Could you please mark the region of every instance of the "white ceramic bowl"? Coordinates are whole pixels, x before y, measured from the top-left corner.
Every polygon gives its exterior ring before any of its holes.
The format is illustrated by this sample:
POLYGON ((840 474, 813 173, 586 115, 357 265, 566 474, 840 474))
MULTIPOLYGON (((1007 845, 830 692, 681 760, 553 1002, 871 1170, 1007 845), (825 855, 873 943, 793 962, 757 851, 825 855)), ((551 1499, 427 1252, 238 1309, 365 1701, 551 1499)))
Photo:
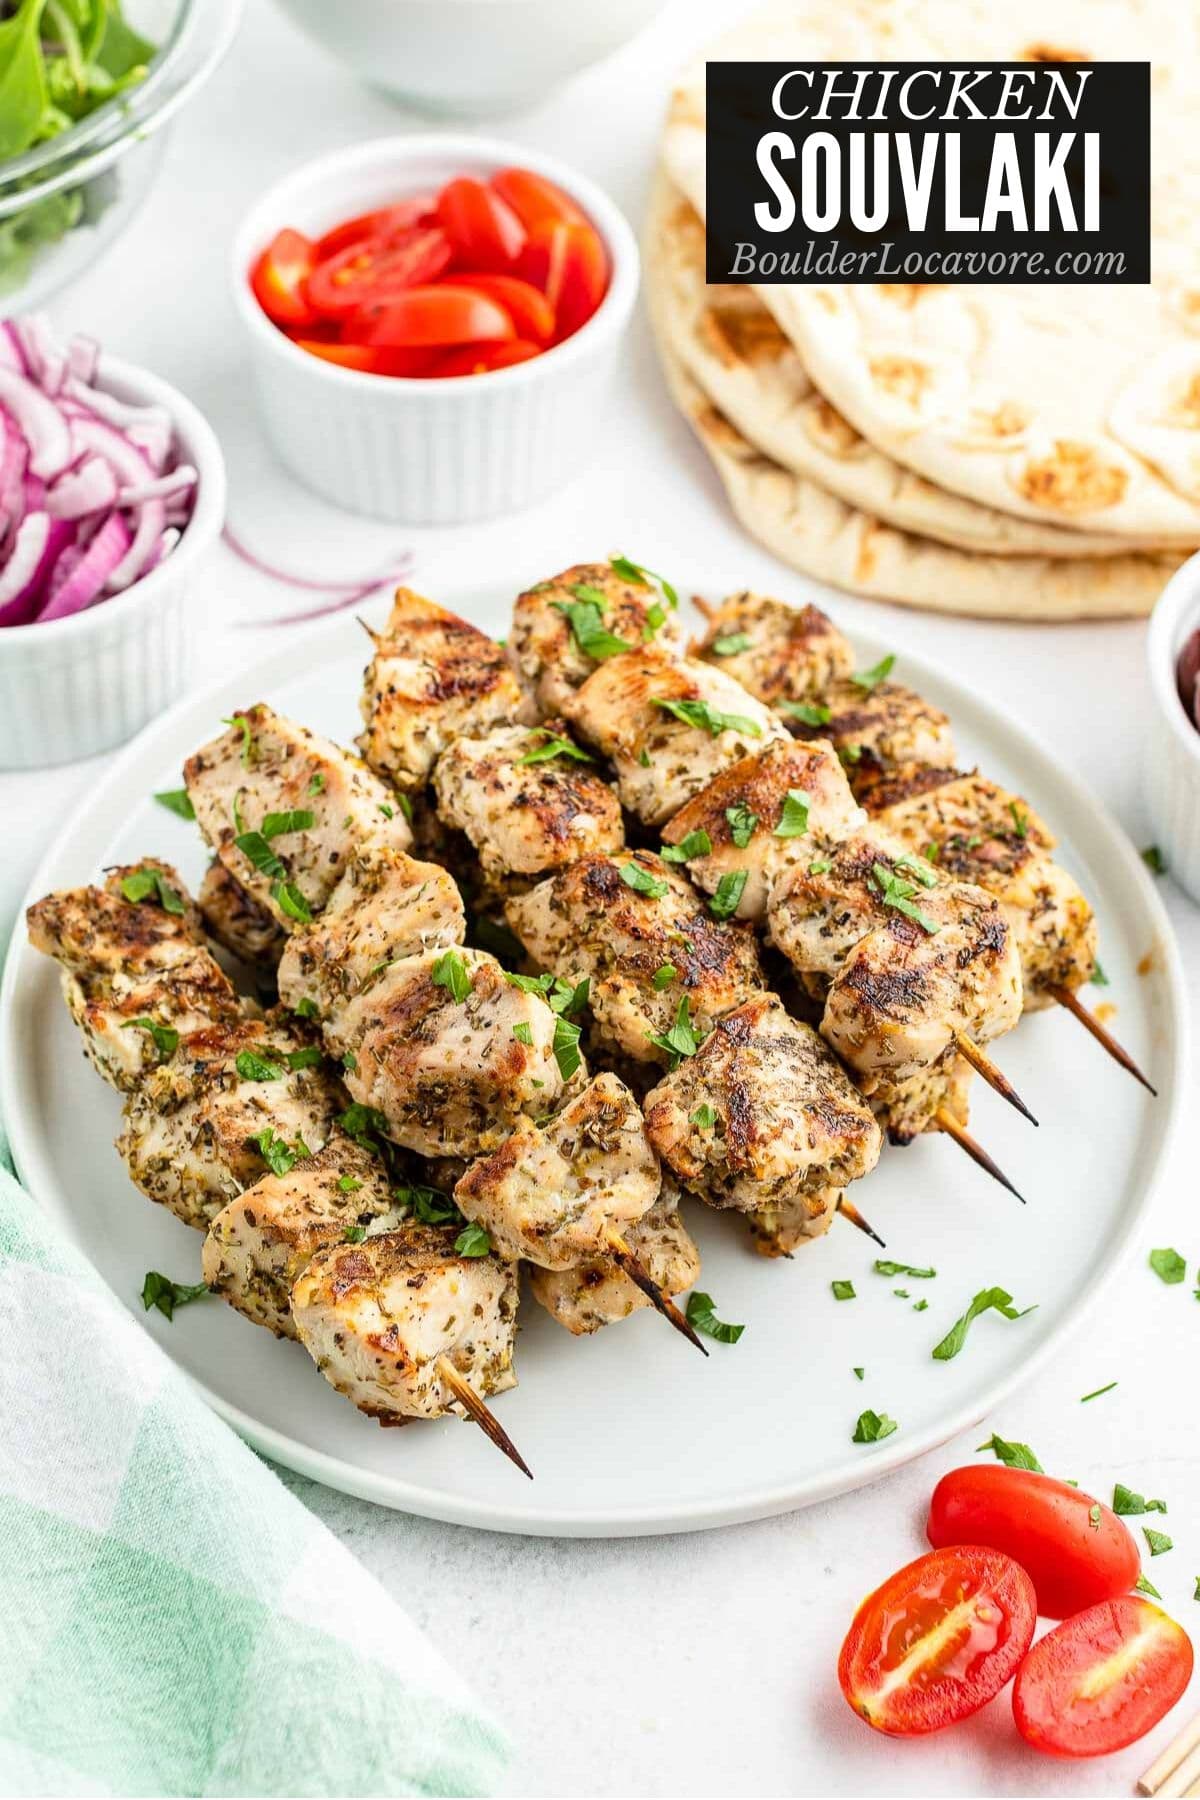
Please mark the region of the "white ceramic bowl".
POLYGON ((1200 901, 1200 731, 1188 720, 1176 686, 1176 664, 1179 651, 1192 630, 1200 628, 1200 555, 1195 555, 1176 572, 1154 608, 1147 634, 1147 652, 1153 707, 1143 738, 1143 765, 1145 793, 1157 844, 1172 875, 1194 900, 1200 901))
POLYGON ((377 140, 323 157, 292 173, 257 202, 235 236, 231 277, 236 305, 247 332, 263 422, 278 456, 294 475, 324 498, 353 512, 415 525, 465 522, 525 507, 576 475, 592 453, 620 344, 636 297, 639 264, 635 239, 623 215, 598 187, 553 159, 500 140, 441 134, 377 140), (527 363, 477 376, 421 380, 378 376, 337 367, 296 347, 264 314, 249 289, 248 270, 275 232, 286 225, 316 236, 350 216, 438 186, 456 175, 486 176, 512 163, 526 167, 556 182, 586 211, 607 244, 612 270, 608 292, 594 316, 568 340, 527 363))
POLYGON ((544 100, 545 94, 634 35, 662 7, 664 0, 455 0, 309 0, 279 0, 284 11, 316 42, 370 84, 409 105, 444 116, 477 117, 511 111, 544 100))
POLYGON ((224 461, 214 432, 194 405, 163 380, 110 356, 100 357, 99 386, 129 404, 163 406, 174 419, 177 458, 195 466, 198 476, 193 513, 176 547, 159 566, 127 590, 80 613, 47 623, 0 629, 0 769, 41 767, 84 758, 121 744, 175 700, 184 687, 198 599, 197 572, 221 531, 225 510, 226 484, 224 461))

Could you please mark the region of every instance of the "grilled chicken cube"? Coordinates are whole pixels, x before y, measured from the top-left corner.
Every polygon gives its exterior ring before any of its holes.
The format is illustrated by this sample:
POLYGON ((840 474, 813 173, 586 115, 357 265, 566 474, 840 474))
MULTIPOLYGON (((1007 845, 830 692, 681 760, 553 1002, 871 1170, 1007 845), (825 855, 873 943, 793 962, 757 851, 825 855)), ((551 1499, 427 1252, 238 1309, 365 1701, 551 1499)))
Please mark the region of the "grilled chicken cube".
POLYGON ((197 895, 197 904, 209 935, 241 961, 253 967, 273 967, 278 963, 288 938, 274 915, 251 896, 220 860, 214 859, 206 872, 197 895))
POLYGON ((755 939, 745 926, 717 921, 683 874, 651 853, 637 850, 620 857, 587 856, 506 905, 506 918, 534 963, 572 982, 589 976, 592 1025, 597 1042, 638 1062, 665 1064, 672 1059, 672 1048, 662 1042, 678 1025, 681 1009, 689 1029, 703 1036, 720 1016, 764 986, 755 939))
POLYGON ((173 1049, 180 1036, 215 1023, 234 1024, 243 1009, 231 982, 205 946, 198 913, 171 865, 151 860, 110 870, 104 888, 89 887, 52 893, 28 908, 27 927, 32 946, 61 962, 64 998, 81 1033, 86 1054, 99 1074, 118 1090, 132 1091, 173 1049), (126 897, 147 887, 153 877, 153 884, 139 901, 126 897))
POLYGON ((298 1336, 329 1383, 382 1425, 397 1425, 413 1417, 435 1418, 449 1411, 466 1417, 440 1367, 443 1358, 484 1398, 516 1386, 513 1359, 518 1299, 518 1267, 494 1256, 466 1257, 454 1252, 456 1229, 411 1222, 358 1243, 334 1243, 316 1252, 292 1289, 292 1312, 298 1336))
POLYGON ((466 918, 457 885, 441 866, 416 859, 386 843, 369 840, 353 853, 322 914, 310 924, 298 928, 289 941, 278 970, 279 998, 293 1011, 312 1012, 324 1023, 331 1048, 343 1048, 338 1021, 347 1004, 383 965, 463 943, 466 918))
POLYGON ((123 1130, 116 1144, 134 1182, 148 1198, 164 1205, 186 1224, 205 1230, 222 1208, 265 1173, 279 1144, 286 1155, 308 1155, 323 1147, 343 1100, 337 1083, 316 1062, 292 1069, 287 1061, 310 1050, 282 1021, 249 1019, 233 1025, 216 1025, 183 1038, 171 1059, 149 1073, 125 1104, 123 1130))
POLYGON ((812 604, 797 608, 769 596, 745 592, 728 597, 713 613, 696 654, 720 667, 752 694, 790 720, 787 702, 805 703, 823 697, 825 688, 854 672, 856 658, 848 641, 823 612, 812 604))
POLYGON ((355 756, 260 704, 235 714, 231 728, 187 760, 183 776, 202 831, 222 863, 255 900, 288 930, 323 909, 353 850, 368 838, 377 838, 402 851, 411 846, 411 831, 394 793, 355 756))
POLYGON ((1056 839, 1025 800, 984 777, 911 764, 898 769, 868 792, 865 803, 895 837, 926 853, 945 873, 983 888, 1000 902, 1020 953, 1025 1011, 1053 1005, 1056 985, 1074 990, 1092 979, 1096 965, 1097 929, 1093 911, 1073 877, 1050 857, 1056 839))
POLYGON ((789 721, 794 734, 803 739, 821 738, 830 741, 846 766, 852 788, 858 796, 875 779, 898 764, 911 762, 952 769, 956 754, 949 716, 910 688, 881 679, 868 686, 851 678, 836 683, 820 695, 821 702, 807 719, 793 714, 789 721))
POLYGON ((801 974, 829 978, 820 1029, 869 1094, 881 1088, 886 1095, 944 1058, 962 1033, 982 1043, 1013 1027, 1022 1004, 1020 959, 999 903, 975 885, 948 880, 911 852, 896 853, 895 842, 872 830, 838 845, 826 867, 796 865, 779 881, 769 912, 770 936, 801 974))
MULTIPOLYGON (((530 1282, 532 1295, 558 1323, 575 1335, 585 1335, 622 1320, 651 1304, 645 1294, 607 1253, 585 1257, 570 1268, 553 1270, 531 1265, 530 1282)), ((627 1245, 660 1290, 672 1298, 691 1287, 700 1274, 700 1255, 680 1216, 678 1188, 668 1176, 654 1205, 622 1232, 627 1245)))
POLYGON ((779 719, 721 669, 698 661, 673 661, 659 648, 650 648, 615 656, 600 664, 564 709, 584 739, 612 760, 621 802, 648 826, 661 825, 729 765, 786 735, 779 719))
POLYGON ((203 1280, 246 1317, 282 1337, 297 1337, 291 1310, 292 1287, 316 1251, 326 1245, 344 1242, 348 1230, 356 1236, 401 1224, 403 1211, 394 1198, 383 1161, 337 1130, 320 1151, 289 1166, 290 1154, 278 1159, 281 1172, 267 1173, 222 1209, 211 1222, 203 1249, 203 1280))
POLYGON ((608 563, 576 565, 520 594, 515 602, 508 644, 508 656, 525 692, 536 705, 538 717, 560 714, 603 657, 613 654, 613 638, 632 649, 650 640, 668 656, 683 656, 686 637, 677 612, 649 579, 631 579, 608 563), (589 654, 589 642, 600 655, 589 654))
POLYGON ((742 882, 735 916, 759 922, 765 917, 771 885, 791 863, 819 860, 827 847, 864 825, 867 817, 854 799, 839 760, 828 743, 799 744, 785 738, 727 768, 679 811, 662 832, 666 843, 683 846, 696 834, 703 833, 711 848, 687 859, 689 877, 708 893, 742 882))
POLYGON ((656 1152, 682 1185, 715 1207, 757 1213, 829 1187, 841 1187, 871 1171, 878 1158, 883 1138, 869 1106, 814 1029, 792 1019, 776 996, 762 993, 719 1020, 696 1054, 682 1061, 645 1098, 646 1131, 656 1152))
POLYGON ((365 729, 357 741, 370 767, 404 790, 424 785, 438 756, 457 735, 477 735, 493 726, 533 717, 500 645, 465 620, 405 588, 399 588, 382 634, 372 636, 376 651, 365 673, 361 709, 365 729))
POLYGON ((466 1218, 486 1228, 498 1253, 511 1260, 524 1259, 547 1269, 568 1269, 588 1255, 602 1254, 614 1231, 620 1235, 656 1201, 662 1184, 658 1163, 647 1138, 642 1114, 631 1092, 615 1075, 605 1072, 594 1078, 575 1098, 543 1125, 523 1118, 512 1135, 491 1154, 474 1163, 454 1188, 454 1200, 466 1218))
POLYGON ((625 842, 621 809, 613 789, 588 766, 591 760, 574 748, 561 721, 554 720, 541 727, 499 726, 483 736, 457 739, 440 757, 432 779, 440 814, 445 822, 463 832, 477 851, 484 874, 495 884, 510 876, 529 877, 546 874, 589 853, 619 850, 625 842))
POLYGON ((762 1257, 791 1257, 796 1250, 826 1233, 834 1221, 843 1189, 826 1186, 746 1215, 753 1249, 762 1257))
POLYGON ((388 1138, 424 1156, 475 1155, 490 1149, 516 1126, 523 1112, 545 1112, 557 1103, 566 1083, 554 1048, 557 1040, 566 1067, 571 1063, 561 1047, 565 1025, 541 995, 511 984, 496 958, 470 948, 409 957, 384 969, 341 1013, 335 1030, 351 1061, 344 1079, 355 1099, 376 1109, 385 1121, 388 1138))

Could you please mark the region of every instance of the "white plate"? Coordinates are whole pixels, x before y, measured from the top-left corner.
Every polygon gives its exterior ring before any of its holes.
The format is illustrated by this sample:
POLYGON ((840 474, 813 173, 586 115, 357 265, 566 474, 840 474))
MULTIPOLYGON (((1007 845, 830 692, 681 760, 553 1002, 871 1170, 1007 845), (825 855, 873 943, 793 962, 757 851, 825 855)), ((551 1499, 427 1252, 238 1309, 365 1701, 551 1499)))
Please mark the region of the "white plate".
MULTIPOLYGON (((473 1429, 450 1424, 387 1433, 356 1412, 319 1378, 301 1347, 278 1341, 217 1302, 194 1305, 169 1322, 139 1306, 143 1272, 154 1267, 184 1281, 199 1277, 199 1237, 134 1192, 112 1147, 121 1103, 85 1064, 51 964, 19 940, 9 958, 0 1004, 0 1102, 23 1178, 117 1294, 230 1423, 263 1452, 324 1483, 403 1510, 486 1528, 558 1535, 611 1535, 696 1529, 782 1512, 871 1481, 977 1421, 1052 1354, 1135 1242, 1180 1111, 1185 1044, 1181 979, 1167 917, 1136 854, 1093 798, 1000 713, 934 668, 903 654, 898 673, 952 713, 962 755, 1028 796, 1062 834, 1062 853, 1096 903, 1109 988, 1088 996, 1118 1003, 1120 1036, 1160 1090, 1156 1102, 1115 1066, 1067 1015, 1041 1012, 1000 1044, 998 1059, 1044 1122, 1035 1131, 977 1081, 972 1127, 1029 1198, 1024 1208, 937 1135, 891 1150, 853 1195, 887 1239, 890 1258, 938 1269, 936 1280, 890 1280, 873 1272, 874 1247, 844 1221, 789 1262, 755 1257, 735 1216, 688 1208, 705 1263, 701 1280, 723 1318, 747 1325, 737 1346, 714 1344, 707 1362, 649 1310, 590 1339, 573 1339, 528 1301, 518 1348, 519 1387, 496 1407, 537 1476, 530 1485, 473 1429), (929 1353, 977 1290, 998 1283, 1036 1312, 1011 1324, 993 1313, 977 1321, 959 1358, 935 1363, 929 1353), (865 1407, 893 1415, 901 1429, 875 1447, 851 1444, 855 1420, 865 1407), (831 1279, 852 1278, 858 1299, 834 1302, 831 1279)), ((188 699, 144 733, 88 794, 37 872, 29 897, 94 878, 105 864, 161 854, 194 885, 205 863, 197 832, 152 802, 154 790, 178 785, 181 761, 234 707, 262 700, 345 743, 354 736, 365 643, 349 618, 188 699)), ((448 603, 497 633, 507 628, 507 599, 494 592, 453 596, 448 603)), ((861 665, 873 664, 890 646, 860 634, 861 665)))

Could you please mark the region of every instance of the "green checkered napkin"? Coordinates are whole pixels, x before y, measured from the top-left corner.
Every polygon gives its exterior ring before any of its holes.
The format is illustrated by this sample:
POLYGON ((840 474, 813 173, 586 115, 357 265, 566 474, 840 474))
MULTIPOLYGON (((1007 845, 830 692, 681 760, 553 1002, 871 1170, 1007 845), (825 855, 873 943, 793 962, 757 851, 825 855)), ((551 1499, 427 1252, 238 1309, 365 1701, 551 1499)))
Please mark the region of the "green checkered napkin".
POLYGON ((361 1566, 207 1407, 7 1173, 0 1167, 0 1795, 476 1795, 494 1791, 508 1756, 502 1737, 420 1633, 361 1566))

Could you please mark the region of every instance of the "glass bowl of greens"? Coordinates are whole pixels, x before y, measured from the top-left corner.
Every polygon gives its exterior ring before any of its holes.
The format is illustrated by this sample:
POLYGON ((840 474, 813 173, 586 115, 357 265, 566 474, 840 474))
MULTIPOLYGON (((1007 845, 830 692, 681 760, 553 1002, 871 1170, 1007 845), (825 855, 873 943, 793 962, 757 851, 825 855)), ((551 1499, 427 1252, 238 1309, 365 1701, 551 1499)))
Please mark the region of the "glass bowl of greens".
POLYGON ((0 0, 0 314, 34 307, 76 276, 124 229, 151 188, 165 147, 164 127, 215 68, 233 38, 243 0, 0 0))

